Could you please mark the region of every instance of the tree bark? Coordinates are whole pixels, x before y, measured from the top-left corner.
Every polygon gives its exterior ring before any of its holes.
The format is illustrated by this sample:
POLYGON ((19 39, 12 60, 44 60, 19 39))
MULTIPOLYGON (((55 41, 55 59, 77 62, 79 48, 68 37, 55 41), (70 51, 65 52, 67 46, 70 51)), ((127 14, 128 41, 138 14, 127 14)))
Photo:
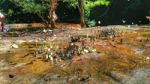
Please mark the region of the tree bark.
POLYGON ((56 12, 57 4, 57 0, 50 0, 49 9, 49 16, 51 27, 52 28, 56 28, 56 24, 57 16, 55 12, 56 12))
POLYGON ((79 6, 78 6, 80 13, 80 24, 82 28, 87 26, 85 24, 85 20, 84 16, 85 18, 84 13, 84 0, 78 0, 78 2, 79 6))

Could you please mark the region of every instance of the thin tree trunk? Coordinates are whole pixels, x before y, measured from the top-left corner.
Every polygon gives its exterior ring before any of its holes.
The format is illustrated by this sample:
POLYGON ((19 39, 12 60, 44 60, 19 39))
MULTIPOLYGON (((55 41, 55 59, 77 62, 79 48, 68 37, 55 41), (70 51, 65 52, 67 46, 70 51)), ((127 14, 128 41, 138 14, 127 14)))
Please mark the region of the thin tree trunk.
POLYGON ((80 23, 82 28, 87 26, 85 24, 85 20, 84 16, 85 18, 84 13, 84 0, 78 0, 78 2, 79 6, 78 6, 80 13, 80 23))
POLYGON ((51 27, 52 28, 56 28, 56 24, 57 16, 55 12, 56 12, 57 4, 57 0, 50 0, 49 9, 49 16, 51 27))

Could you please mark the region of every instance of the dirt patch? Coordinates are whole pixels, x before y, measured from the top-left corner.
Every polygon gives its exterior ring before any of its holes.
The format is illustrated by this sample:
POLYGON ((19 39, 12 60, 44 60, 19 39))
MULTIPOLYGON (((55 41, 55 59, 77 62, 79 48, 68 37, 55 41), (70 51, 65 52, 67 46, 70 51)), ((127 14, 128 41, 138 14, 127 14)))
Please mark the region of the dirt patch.
MULTIPOLYGON (((71 33, 68 37, 74 39, 70 41, 63 41, 65 40, 57 41, 52 41, 45 39, 39 40, 35 38, 33 39, 34 36, 30 36, 30 42, 26 40, 23 44, 16 44, 20 47, 16 48, 8 48, 9 52, 1 54, 0 58, 5 60, 7 62, 4 64, 11 64, 14 68, 10 70, 9 69, 5 72, 9 71, 10 73, 8 76, 16 83, 23 79, 23 76, 27 76, 26 77, 25 81, 34 83, 33 80, 39 79, 39 83, 47 83, 51 82, 58 83, 74 83, 72 82, 81 83, 96 83, 93 81, 100 82, 106 83, 104 82, 111 83, 120 83, 125 80, 131 77, 134 70, 137 70, 146 66, 150 65, 149 54, 149 47, 147 46, 150 42, 148 39, 148 32, 144 30, 134 30, 134 32, 118 32, 114 34, 114 30, 109 31, 105 30, 102 34, 99 32, 94 36, 91 34, 86 35, 88 32, 84 31, 86 34, 78 35, 80 36, 75 35, 71 35, 73 31, 78 32, 75 30, 64 30, 71 33), (140 51, 143 50, 141 54, 137 53, 137 51, 140 51), (29 76, 34 77, 30 81, 29 76), (107 35, 101 35, 103 34, 109 34, 107 35), (24 75, 28 73, 30 75, 24 75), (136 51, 133 49, 138 49, 136 51)), ((54 37, 57 39, 57 37, 61 38, 61 36, 67 36, 68 33, 64 32, 65 31, 60 31, 60 33, 54 33, 56 34, 51 36, 45 35, 44 37, 51 39, 54 37)), ((133 76, 137 76, 140 74, 136 72, 133 76)), ((135 79, 130 80, 135 82, 135 79)), ((143 80, 148 80, 144 78, 143 80)))

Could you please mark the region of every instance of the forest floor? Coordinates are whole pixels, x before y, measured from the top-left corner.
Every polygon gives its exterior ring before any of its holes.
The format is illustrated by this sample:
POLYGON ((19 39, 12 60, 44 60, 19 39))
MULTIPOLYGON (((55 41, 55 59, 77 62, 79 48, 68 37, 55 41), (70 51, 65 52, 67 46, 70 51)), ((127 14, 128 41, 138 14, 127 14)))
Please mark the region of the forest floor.
POLYGON ((1 33, 0 46, 0 83, 5 84, 78 84, 76 83, 83 84, 142 84, 149 84, 150 80, 150 27, 146 26, 121 26, 110 26, 79 29, 81 28, 71 29, 66 29, 68 28, 49 30, 50 29, 29 30, 25 29, 19 30, 12 30, 6 33, 1 33))

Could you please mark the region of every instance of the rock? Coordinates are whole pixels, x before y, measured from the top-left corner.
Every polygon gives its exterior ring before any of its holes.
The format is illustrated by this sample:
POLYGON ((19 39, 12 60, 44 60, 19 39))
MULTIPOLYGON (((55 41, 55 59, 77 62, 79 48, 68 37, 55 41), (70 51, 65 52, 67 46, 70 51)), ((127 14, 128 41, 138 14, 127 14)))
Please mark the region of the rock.
POLYGON ((4 71, 10 69, 8 64, 3 60, 0 60, 0 84, 10 84, 10 80, 9 80, 6 72, 4 71))
POLYGON ((75 56, 72 58, 72 62, 76 62, 74 63, 87 60, 92 59, 96 59, 104 55, 103 53, 98 54, 100 53, 87 53, 89 54, 85 54, 80 56, 75 56))
POLYGON ((7 77, 4 73, 0 71, 0 83, 3 84, 10 84, 10 82, 7 77))
POLYGON ((10 64, 3 60, 0 60, 0 71, 2 71, 12 69, 26 65, 28 63, 21 63, 15 64, 17 63, 13 64, 10 64))
POLYGON ((14 68, 23 66, 27 64, 28 63, 19 63, 15 65, 14 68))
MULTIPOLYGON (((32 74, 24 74, 20 75, 16 75, 15 77, 11 78, 11 83, 9 84, 33 84, 37 81, 38 77, 32 74)), ((36 83, 39 84, 41 83, 36 83)))
POLYGON ((0 72, 4 70, 6 70, 10 69, 9 65, 3 60, 0 60, 0 72))
POLYGON ((4 53, 8 51, 11 47, 11 41, 7 40, 1 40, 0 43, 0 53, 4 53))
POLYGON ((53 73, 49 73, 43 76, 38 79, 37 80, 37 81, 32 84, 67 84, 67 80, 66 79, 68 78, 64 77, 61 77, 61 75, 53 73))
POLYGON ((140 69, 135 70, 132 72, 132 76, 129 78, 125 80, 123 80, 122 84, 149 84, 150 82, 150 68, 142 68, 140 69))
POLYGON ((130 77, 125 74, 117 71, 111 71, 109 75, 114 79, 117 81, 121 82, 122 81, 129 78, 130 77))
POLYGON ((87 76, 83 76, 79 77, 75 75, 73 76, 69 76, 67 79, 67 84, 118 84, 113 82, 115 81, 104 81, 99 78, 96 78, 87 76))

